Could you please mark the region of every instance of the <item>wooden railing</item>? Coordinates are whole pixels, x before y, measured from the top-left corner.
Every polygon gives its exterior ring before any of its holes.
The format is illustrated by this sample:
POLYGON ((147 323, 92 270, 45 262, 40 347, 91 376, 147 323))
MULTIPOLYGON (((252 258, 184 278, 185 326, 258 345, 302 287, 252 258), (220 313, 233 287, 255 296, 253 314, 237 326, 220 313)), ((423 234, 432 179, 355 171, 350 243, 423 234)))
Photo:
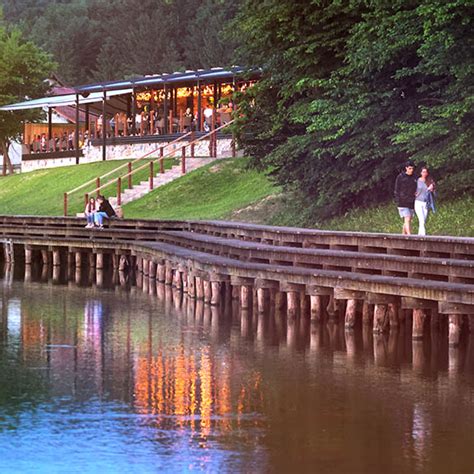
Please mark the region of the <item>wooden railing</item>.
MULTIPOLYGON (((95 188, 84 195, 84 202, 88 201, 90 195, 95 193, 97 196, 104 189, 115 184, 117 191, 117 205, 121 206, 122 180, 128 179, 128 188, 132 188, 132 179, 133 175, 149 167, 149 173, 148 177, 149 183, 149 189, 153 191, 153 179, 155 175, 155 162, 160 166, 160 173, 164 173, 164 159, 173 157, 175 154, 175 150, 164 155, 164 147, 160 147, 160 157, 155 160, 150 161, 132 170, 131 166, 125 175, 115 178, 103 184, 98 180, 95 188)), ((181 147, 181 168, 182 174, 186 174, 186 148, 190 147, 190 157, 195 158, 195 144, 208 138, 210 140, 209 147, 209 157, 217 158, 217 132, 231 125, 233 121, 227 123, 212 130, 208 133, 198 138, 194 138, 194 132, 187 132, 181 139, 191 135, 191 141, 181 147)), ((232 139, 232 156, 235 157, 235 141, 232 139)))
MULTIPOLYGON (((123 180, 128 180, 128 188, 132 188, 132 179, 134 175, 148 167, 149 169, 149 189, 153 190, 153 180, 155 172, 155 162, 159 165, 160 173, 165 173, 164 162, 165 158, 173 158, 176 152, 174 148, 170 153, 164 153, 164 149, 180 142, 190 137, 190 141, 181 147, 181 170, 184 175, 186 172, 186 148, 190 147, 190 157, 195 158, 195 146, 198 142, 209 139, 209 157, 217 157, 217 133, 232 124, 234 120, 215 128, 215 116, 213 116, 212 126, 212 130, 206 134, 195 139, 195 132, 191 131, 174 140, 166 145, 158 147, 146 154, 130 162, 124 164, 108 172, 101 176, 94 178, 64 194, 64 216, 68 216, 68 211, 69 197, 73 194, 87 186, 95 182, 95 188, 84 194, 84 206, 88 202, 89 196, 94 194, 99 195, 101 191, 115 184, 117 191, 117 205, 121 205, 121 198, 123 186, 123 180), (161 154, 157 159, 149 161, 136 168, 132 165, 144 160, 157 151, 161 154), (127 172, 123 175, 112 179, 105 183, 102 183, 103 179, 117 172, 127 166, 127 172)), ((235 139, 233 137, 232 142, 232 157, 235 157, 236 151, 235 139)))

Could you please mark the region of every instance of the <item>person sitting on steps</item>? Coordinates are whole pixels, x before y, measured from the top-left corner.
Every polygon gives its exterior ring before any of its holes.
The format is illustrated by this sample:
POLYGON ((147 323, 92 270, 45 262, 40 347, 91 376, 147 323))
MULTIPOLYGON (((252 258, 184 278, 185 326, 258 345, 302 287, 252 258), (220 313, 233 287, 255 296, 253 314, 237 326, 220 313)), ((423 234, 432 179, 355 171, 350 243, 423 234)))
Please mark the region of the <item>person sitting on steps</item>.
POLYGON ((94 215, 94 219, 95 225, 99 227, 99 229, 103 229, 103 223, 104 219, 110 219, 116 217, 116 213, 108 200, 103 196, 101 195, 97 197, 98 211, 94 215))

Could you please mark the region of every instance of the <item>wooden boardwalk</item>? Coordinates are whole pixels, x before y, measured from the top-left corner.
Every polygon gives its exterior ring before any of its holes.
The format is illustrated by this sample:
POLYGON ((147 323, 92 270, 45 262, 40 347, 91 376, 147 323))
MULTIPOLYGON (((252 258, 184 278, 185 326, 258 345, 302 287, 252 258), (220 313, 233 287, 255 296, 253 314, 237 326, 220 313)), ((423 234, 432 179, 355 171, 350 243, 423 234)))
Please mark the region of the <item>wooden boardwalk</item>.
POLYGON ((172 285, 192 299, 201 299, 209 305, 219 305, 224 297, 238 299, 242 310, 266 311, 270 306, 284 310, 288 318, 307 318, 318 324, 326 318, 340 318, 348 331, 358 324, 370 325, 375 333, 385 333, 408 321, 412 326, 412 338, 417 339, 424 337, 428 319, 434 328, 446 319, 449 325, 449 343, 454 346, 459 344, 462 331, 474 330, 474 238, 424 237, 378 234, 336 232, 242 224, 234 222, 115 220, 104 230, 85 229, 83 220, 71 218, 15 217, 0 216, 0 238, 3 242, 5 262, 18 261, 26 264, 26 268, 37 261, 57 268, 66 265, 79 271, 85 264, 101 272, 111 269, 125 278, 127 274, 135 273, 150 280, 172 285))

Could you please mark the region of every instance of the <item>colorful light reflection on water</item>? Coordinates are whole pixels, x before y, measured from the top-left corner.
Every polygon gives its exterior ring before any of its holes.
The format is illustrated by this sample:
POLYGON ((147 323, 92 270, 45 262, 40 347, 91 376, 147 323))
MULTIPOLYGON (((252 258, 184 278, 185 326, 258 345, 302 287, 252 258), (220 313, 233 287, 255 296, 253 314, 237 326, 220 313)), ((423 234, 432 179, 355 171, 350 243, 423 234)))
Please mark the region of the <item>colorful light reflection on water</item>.
POLYGON ((162 287, 152 296, 132 287, 132 292, 91 288, 68 288, 51 284, 14 282, 2 287, 0 326, 0 473, 185 472, 466 472, 474 470, 474 374, 474 353, 472 336, 456 354, 450 354, 442 339, 415 346, 402 333, 378 340, 359 330, 349 336, 335 324, 316 329, 303 321, 291 324, 279 315, 250 316, 231 307, 220 311, 185 299, 162 287))

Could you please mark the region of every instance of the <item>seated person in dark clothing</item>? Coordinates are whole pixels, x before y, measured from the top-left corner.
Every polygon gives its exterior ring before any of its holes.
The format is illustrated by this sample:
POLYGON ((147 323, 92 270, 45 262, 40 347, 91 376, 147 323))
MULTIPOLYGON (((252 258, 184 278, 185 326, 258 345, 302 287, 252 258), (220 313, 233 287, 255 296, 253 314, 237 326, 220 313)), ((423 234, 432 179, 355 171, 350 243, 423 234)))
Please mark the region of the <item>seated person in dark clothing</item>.
POLYGON ((103 196, 98 196, 97 198, 98 210, 95 212, 94 217, 95 225, 99 227, 99 228, 103 228, 103 223, 104 219, 109 219, 117 216, 115 211, 107 199, 103 196))

